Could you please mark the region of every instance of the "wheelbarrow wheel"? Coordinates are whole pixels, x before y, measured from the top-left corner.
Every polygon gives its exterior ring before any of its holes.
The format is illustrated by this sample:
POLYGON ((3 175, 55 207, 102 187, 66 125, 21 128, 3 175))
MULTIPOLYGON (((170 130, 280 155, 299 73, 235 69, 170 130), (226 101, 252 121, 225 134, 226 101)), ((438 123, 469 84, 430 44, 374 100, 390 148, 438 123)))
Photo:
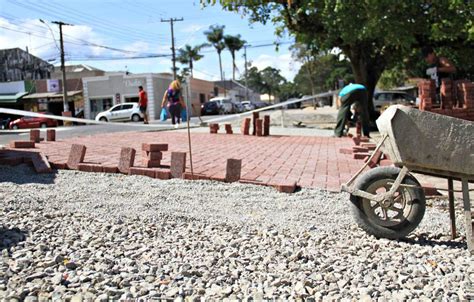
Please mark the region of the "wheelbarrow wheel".
MULTIPOLYGON (((379 202, 351 195, 352 212, 358 225, 368 233, 379 238, 397 239, 405 237, 417 227, 421 221, 424 215, 426 204, 423 190, 419 188, 403 187, 401 185, 392 198, 379 202)), ((396 167, 377 167, 362 175, 355 186, 358 189, 372 194, 383 193, 389 191, 401 169, 396 167)), ((412 185, 420 187, 418 182, 412 175, 408 174, 401 183, 403 184, 412 185)))

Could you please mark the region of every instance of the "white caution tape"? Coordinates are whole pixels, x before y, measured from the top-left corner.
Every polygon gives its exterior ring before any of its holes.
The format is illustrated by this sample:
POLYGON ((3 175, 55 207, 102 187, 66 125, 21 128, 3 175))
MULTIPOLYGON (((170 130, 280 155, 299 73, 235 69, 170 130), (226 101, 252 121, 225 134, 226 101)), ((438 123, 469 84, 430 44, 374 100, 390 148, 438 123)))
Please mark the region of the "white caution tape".
POLYGON ((310 100, 317 98, 331 96, 338 92, 336 91, 331 91, 323 93, 322 93, 311 96, 304 97, 299 99, 287 101, 260 108, 242 113, 230 115, 209 120, 205 121, 205 123, 214 123, 223 121, 236 119, 249 115, 253 114, 255 112, 259 112, 267 110, 274 109, 279 107, 283 107, 290 104, 293 104, 310 100))
MULTIPOLYGON (((0 108, 0 113, 4 113, 9 114, 23 116, 36 117, 40 117, 57 120, 89 124, 102 125, 123 125, 123 123, 113 122, 105 122, 87 119, 78 118, 62 116, 51 115, 38 113, 34 112, 12 109, 0 108)), ((157 128, 155 127, 167 128, 171 129, 171 125, 167 124, 166 125, 162 124, 143 124, 131 123, 126 126, 145 127, 150 127, 157 128)), ((197 126, 196 124, 192 126, 197 126)), ((185 127, 180 127, 183 128, 185 127)))

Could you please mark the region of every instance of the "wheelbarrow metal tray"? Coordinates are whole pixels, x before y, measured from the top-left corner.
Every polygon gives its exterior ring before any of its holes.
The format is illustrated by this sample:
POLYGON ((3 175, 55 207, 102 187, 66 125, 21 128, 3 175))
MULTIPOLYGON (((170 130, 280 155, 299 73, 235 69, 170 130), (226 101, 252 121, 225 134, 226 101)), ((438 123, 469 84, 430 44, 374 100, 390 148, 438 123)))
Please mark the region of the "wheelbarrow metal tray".
POLYGON ((399 105, 388 107, 376 122, 380 133, 388 136, 383 146, 384 150, 396 166, 405 166, 410 170, 452 177, 466 178, 470 180, 474 179, 474 122, 463 120, 399 105))

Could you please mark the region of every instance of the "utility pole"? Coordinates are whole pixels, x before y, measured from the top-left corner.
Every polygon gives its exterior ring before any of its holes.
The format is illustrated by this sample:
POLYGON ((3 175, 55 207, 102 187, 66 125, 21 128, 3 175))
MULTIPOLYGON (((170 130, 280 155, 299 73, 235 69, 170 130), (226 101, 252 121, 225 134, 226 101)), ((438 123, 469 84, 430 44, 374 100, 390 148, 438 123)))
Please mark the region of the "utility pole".
POLYGON ((69 108, 67 100, 67 89, 66 78, 65 61, 64 46, 62 30, 62 26, 72 26, 72 24, 68 24, 61 21, 53 21, 50 23, 56 24, 59 26, 60 38, 60 44, 61 60, 62 80, 63 100, 63 108, 64 112, 68 112, 69 108))
POLYGON ((179 19, 175 18, 172 18, 168 19, 161 19, 161 22, 169 22, 171 26, 171 36, 172 48, 171 46, 172 54, 173 72, 173 76, 175 81, 177 77, 176 70, 176 57, 175 53, 174 36, 174 28, 173 26, 174 22, 182 21, 185 19, 181 18, 179 19))
POLYGON ((246 50, 249 45, 244 45, 244 50, 245 68, 245 78, 246 96, 246 101, 249 101, 248 82, 248 76, 247 59, 247 52, 246 50))

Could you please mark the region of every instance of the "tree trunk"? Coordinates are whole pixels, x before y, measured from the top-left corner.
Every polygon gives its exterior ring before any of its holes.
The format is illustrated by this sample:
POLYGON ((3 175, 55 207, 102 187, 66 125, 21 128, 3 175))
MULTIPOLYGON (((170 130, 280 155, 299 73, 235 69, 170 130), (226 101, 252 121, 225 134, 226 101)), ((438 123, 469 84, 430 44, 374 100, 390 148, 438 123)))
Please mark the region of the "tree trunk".
POLYGON ((375 88, 380 77, 386 66, 385 62, 384 57, 380 55, 376 55, 375 57, 370 57, 366 54, 371 53, 368 51, 364 51, 363 47, 351 48, 347 54, 350 59, 352 68, 356 82, 362 84, 367 88, 368 92, 368 108, 372 119, 374 116, 374 110, 373 97, 375 88))
POLYGON ((233 69, 233 78, 232 78, 235 82, 235 52, 231 52, 232 59, 233 69))
POLYGON ((193 62, 191 58, 189 62, 190 72, 191 78, 193 78, 193 62))
POLYGON ((221 56, 221 52, 218 52, 219 60, 220 73, 221 81, 224 81, 223 74, 222 65, 221 56))

